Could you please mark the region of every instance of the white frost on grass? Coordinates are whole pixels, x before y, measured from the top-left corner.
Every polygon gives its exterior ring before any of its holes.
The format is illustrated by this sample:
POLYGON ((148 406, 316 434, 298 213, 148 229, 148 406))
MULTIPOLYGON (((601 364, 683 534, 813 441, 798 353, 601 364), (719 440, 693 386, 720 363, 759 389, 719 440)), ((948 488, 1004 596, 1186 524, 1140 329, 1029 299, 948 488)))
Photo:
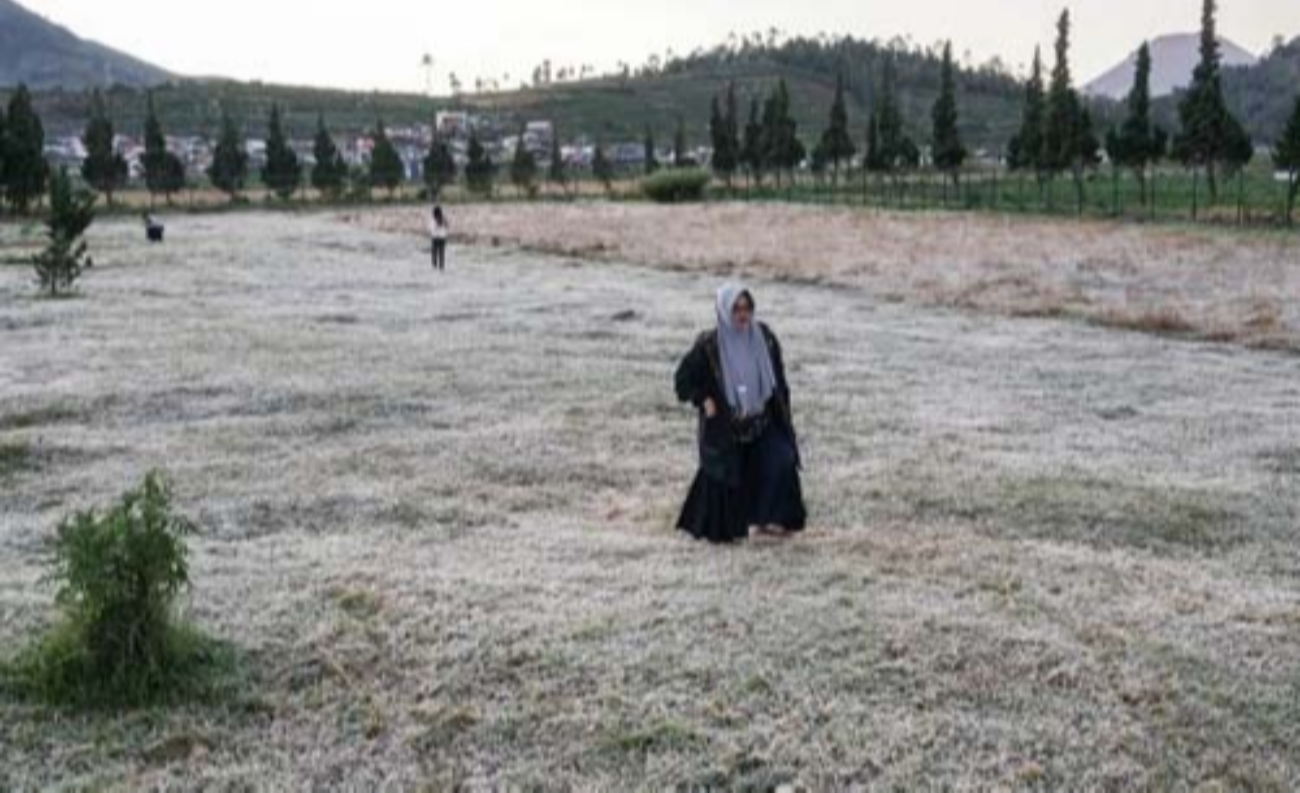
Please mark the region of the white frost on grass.
POLYGON ((756 281, 760 304, 789 348, 815 529, 793 544, 715 550, 675 538, 670 527, 693 469, 692 420, 670 395, 675 360, 709 319, 714 276, 456 247, 446 276, 434 276, 416 238, 370 232, 326 218, 248 214, 172 221, 166 248, 146 248, 134 224, 105 224, 93 234, 98 266, 75 301, 31 300, 26 272, 0 268, 1 371, 0 443, 29 446, 27 463, 0 476, 0 647, 13 648, 50 619, 49 590, 39 585, 42 541, 68 509, 110 499, 154 466, 173 473, 182 507, 209 527, 196 544, 192 616, 248 651, 255 682, 232 706, 121 716, 68 716, 0 702, 0 786, 525 787, 608 789, 673 786, 986 787, 1294 786, 1299 780, 1300 555, 1295 543, 1300 463, 1296 358, 1040 320, 1016 320, 882 303, 850 288, 756 281))

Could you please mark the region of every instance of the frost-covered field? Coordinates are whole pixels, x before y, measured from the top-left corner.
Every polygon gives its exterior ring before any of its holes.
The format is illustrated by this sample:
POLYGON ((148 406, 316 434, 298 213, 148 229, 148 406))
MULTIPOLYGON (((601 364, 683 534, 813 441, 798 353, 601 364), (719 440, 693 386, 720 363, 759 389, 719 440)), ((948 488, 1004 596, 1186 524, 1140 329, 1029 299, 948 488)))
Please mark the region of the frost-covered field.
POLYGON ((789 348, 815 530, 792 544, 713 550, 674 537, 670 524, 693 470, 692 417, 670 398, 673 364, 711 315, 712 276, 494 250, 454 250, 449 274, 434 277, 418 238, 365 230, 329 217, 250 215, 172 220, 167 248, 146 249, 134 223, 99 227, 93 239, 99 264, 76 301, 32 300, 27 270, 0 266, 0 620, 5 653, 51 619, 50 590, 40 585, 42 541, 65 511, 113 497, 153 466, 172 473, 182 507, 208 527, 196 544, 192 617, 247 650, 255 682, 230 708, 76 717, 0 702, 0 789, 68 785, 296 788, 449 785, 616 789, 681 785, 849 787, 1281 787, 1300 786, 1300 358, 1037 319, 1011 319, 877 301, 850 287, 757 281, 758 302, 789 348))

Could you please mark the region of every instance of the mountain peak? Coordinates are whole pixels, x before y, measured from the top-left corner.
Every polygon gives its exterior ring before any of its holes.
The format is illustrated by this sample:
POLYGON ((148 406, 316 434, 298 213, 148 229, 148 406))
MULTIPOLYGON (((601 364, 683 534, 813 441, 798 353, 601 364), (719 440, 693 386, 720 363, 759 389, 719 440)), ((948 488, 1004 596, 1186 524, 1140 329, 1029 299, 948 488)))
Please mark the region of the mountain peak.
MULTIPOLYGON (((1168 95, 1188 86, 1199 59, 1200 35, 1195 33, 1165 34, 1150 41, 1152 61, 1151 87, 1153 98, 1168 95)), ((1132 85, 1136 71, 1137 50, 1121 63, 1085 86, 1084 90, 1087 95, 1120 99, 1127 95, 1132 85)), ((1258 62, 1258 57, 1227 39, 1220 39, 1224 67, 1253 66, 1258 62)))
POLYGON ((173 75, 163 69, 98 43, 82 39, 67 29, 52 22, 11 0, 0 0, 0 87, 25 83, 34 89, 55 88, 79 89, 119 84, 133 86, 153 85, 171 80, 173 75))

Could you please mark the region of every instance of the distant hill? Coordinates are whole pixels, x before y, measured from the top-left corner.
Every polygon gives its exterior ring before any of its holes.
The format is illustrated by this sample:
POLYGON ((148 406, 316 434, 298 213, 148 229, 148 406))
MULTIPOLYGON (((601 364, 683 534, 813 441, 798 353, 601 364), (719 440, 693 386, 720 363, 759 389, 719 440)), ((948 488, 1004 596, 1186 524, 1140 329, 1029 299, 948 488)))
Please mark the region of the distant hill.
POLYGON ((14 86, 22 82, 37 90, 59 88, 73 90, 113 85, 142 86, 157 84, 173 78, 167 71, 95 42, 82 39, 70 31, 47 20, 11 0, 0 0, 0 86, 14 86))
POLYGON ((1257 143, 1272 145, 1282 134, 1300 88, 1300 36, 1287 43, 1274 49, 1255 65, 1248 68, 1227 69, 1224 74, 1224 89, 1231 109, 1246 122, 1257 143))
MULTIPOLYGON (((940 64, 938 51, 858 38, 819 38, 715 47, 632 73, 483 94, 433 98, 416 94, 363 92, 210 79, 179 79, 128 58, 142 70, 136 83, 123 79, 131 73, 121 62, 75 61, 97 73, 112 72, 117 86, 107 92, 108 104, 121 132, 139 135, 143 125, 146 85, 156 85, 156 101, 168 134, 215 135, 223 109, 236 118, 250 135, 262 134, 272 103, 282 106, 290 136, 309 139, 320 113, 338 136, 365 134, 381 118, 392 127, 429 123, 438 110, 470 110, 496 120, 498 128, 509 133, 523 120, 551 119, 565 141, 585 137, 610 143, 639 140, 649 126, 664 147, 681 119, 692 143, 706 143, 710 99, 731 83, 736 84, 744 116, 752 99, 763 95, 782 79, 788 83, 801 136, 811 145, 825 126, 838 74, 846 79, 851 128, 861 148, 869 110, 887 58, 893 58, 900 100, 910 134, 923 144, 928 139, 931 107, 940 86, 940 64)), ((1239 114, 1258 143, 1271 144, 1281 129, 1300 81, 1300 38, 1251 65, 1226 68, 1223 81, 1230 106, 1239 114)), ((1015 77, 995 66, 961 69, 958 76, 963 136, 971 147, 1001 148, 1020 125, 1024 87, 1015 77)), ((21 41, 17 49, 34 50, 30 36, 53 36, 48 53, 61 47, 88 48, 92 54, 112 51, 85 42, 5 0, 0 0, 0 102, 16 50, 10 39, 21 41), (18 26, 30 29, 28 36, 16 35, 18 26)), ((89 112, 89 87, 105 81, 87 79, 80 89, 56 80, 30 80, 37 88, 36 105, 52 135, 80 134, 89 112)), ((1196 36, 1160 38, 1155 44, 1161 86, 1178 82, 1168 75, 1192 69, 1169 65, 1178 51, 1195 53, 1196 36)), ((1116 123, 1123 110, 1104 92, 1092 98, 1099 130, 1116 123)), ((1168 129, 1176 129, 1176 94, 1158 99, 1155 114, 1168 129)), ((1253 59, 1229 45, 1230 63, 1253 59)), ((1114 93, 1124 95, 1132 75, 1114 93)))
MULTIPOLYGON (((1195 67, 1199 61, 1199 47, 1200 39, 1198 34, 1179 34, 1160 37, 1150 42, 1153 67, 1151 82, 1153 96, 1158 97, 1170 95, 1189 85, 1195 67)), ((1091 96, 1119 100, 1127 95, 1132 86, 1136 69, 1136 49, 1126 60, 1084 87, 1084 92, 1091 96)), ((1246 67, 1256 65, 1258 57, 1226 39, 1221 41, 1224 66, 1229 67, 1246 67)))
MULTIPOLYGON (((380 117, 391 126, 431 121, 435 110, 467 109, 496 119, 505 131, 528 119, 552 119, 566 139, 584 136, 609 142, 639 140, 648 126, 665 146, 681 118, 693 143, 705 142, 711 98, 733 82, 737 87, 743 116, 751 99, 767 93, 781 78, 788 82, 801 134, 810 141, 825 127, 838 73, 847 81, 850 119, 855 138, 862 145, 870 104, 891 45, 852 39, 831 41, 796 39, 778 45, 704 51, 623 77, 609 76, 492 93, 432 99, 414 94, 345 91, 216 80, 181 80, 159 87, 156 98, 165 128, 176 134, 212 134, 224 107, 254 135, 263 130, 271 103, 282 105, 291 136, 308 137, 314 130, 318 112, 340 134, 363 133, 380 117)), ((1014 77, 990 67, 959 72, 963 133, 973 146, 1000 145, 1018 124, 1022 91, 1014 77)), ((913 49, 893 51, 899 98, 911 133, 922 143, 928 138, 930 111, 941 81, 938 53, 913 49)), ((52 131, 65 134, 81 130, 89 102, 83 92, 47 91, 37 95, 37 106, 52 131)), ((143 91, 123 88, 109 92, 110 105, 122 131, 139 132, 144 106, 143 91)))
MULTIPOLYGON (((1228 68, 1223 72, 1223 87, 1229 109, 1243 121, 1257 146, 1271 147, 1281 135, 1288 116, 1292 110, 1300 81, 1300 36, 1286 44, 1276 47, 1253 65, 1228 68)), ((1153 105, 1153 113, 1156 121, 1167 129, 1174 130, 1178 127, 1177 105, 1184 92, 1180 91, 1172 95, 1159 98, 1153 105)))
MULTIPOLYGON (((812 141, 825 127, 838 75, 845 76, 851 128, 861 147, 869 112, 887 58, 892 58, 899 98, 909 132, 920 142, 928 140, 931 109, 940 87, 940 52, 847 37, 839 39, 796 38, 776 45, 749 45, 739 48, 720 47, 670 61, 663 69, 624 78, 606 78, 468 100, 477 108, 499 108, 519 115, 553 116, 560 123, 608 139, 638 137, 647 125, 664 137, 681 117, 695 140, 704 138, 711 99, 730 83, 737 87, 743 124, 751 99, 765 95, 780 79, 788 83, 801 135, 812 141)), ((962 133, 975 146, 1000 145, 1018 124, 1022 91, 1015 77, 992 67, 959 70, 962 133)))

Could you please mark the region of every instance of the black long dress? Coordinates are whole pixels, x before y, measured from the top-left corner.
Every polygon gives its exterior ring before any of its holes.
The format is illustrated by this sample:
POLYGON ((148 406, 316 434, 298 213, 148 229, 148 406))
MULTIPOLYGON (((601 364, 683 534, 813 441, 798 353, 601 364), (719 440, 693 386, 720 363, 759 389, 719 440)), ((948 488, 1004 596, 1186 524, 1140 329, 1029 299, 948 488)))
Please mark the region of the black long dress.
POLYGON ((777 384, 767 408, 767 429, 749 443, 740 440, 725 392, 716 331, 702 334, 678 368, 675 380, 678 399, 698 407, 700 466, 677 524, 679 529, 699 539, 717 543, 727 543, 747 539, 750 526, 778 526, 793 533, 805 529, 807 518, 799 473, 800 455, 790 407, 790 395, 781 348, 775 333, 760 323, 760 328, 770 350, 777 384), (703 405, 711 398, 719 410, 714 418, 707 417, 703 405))

